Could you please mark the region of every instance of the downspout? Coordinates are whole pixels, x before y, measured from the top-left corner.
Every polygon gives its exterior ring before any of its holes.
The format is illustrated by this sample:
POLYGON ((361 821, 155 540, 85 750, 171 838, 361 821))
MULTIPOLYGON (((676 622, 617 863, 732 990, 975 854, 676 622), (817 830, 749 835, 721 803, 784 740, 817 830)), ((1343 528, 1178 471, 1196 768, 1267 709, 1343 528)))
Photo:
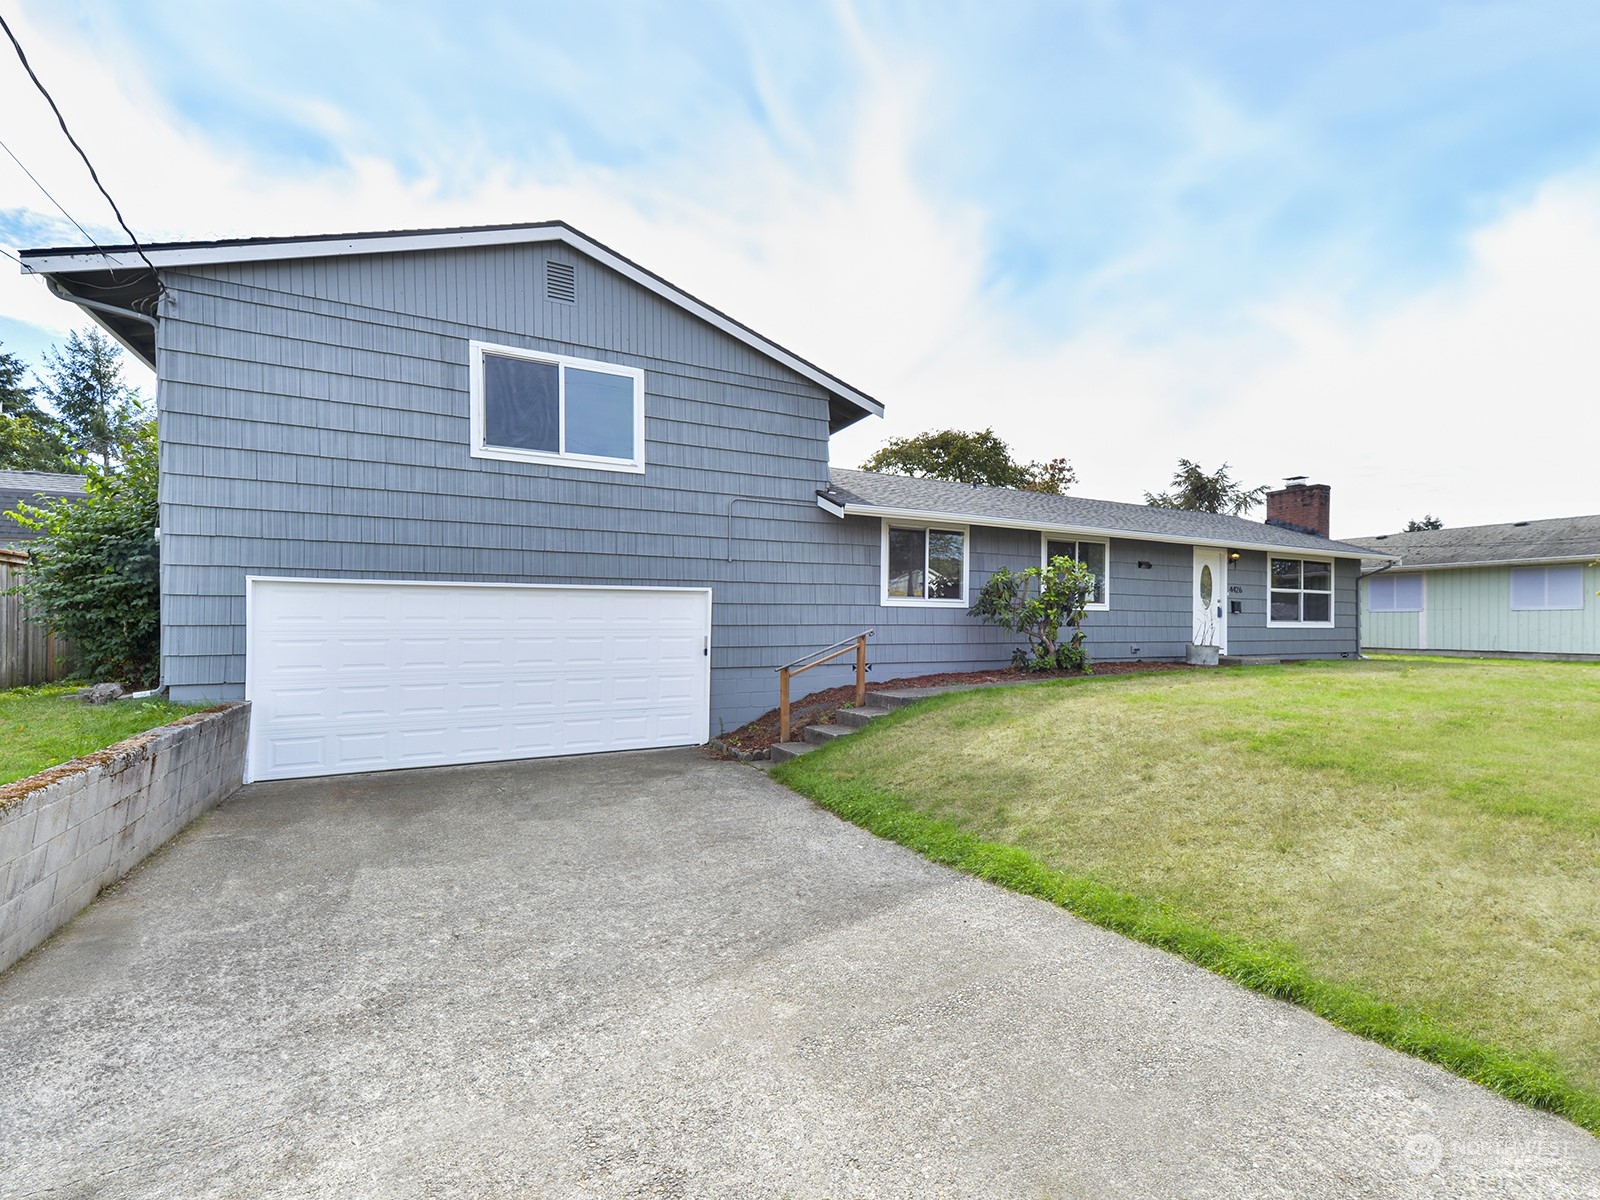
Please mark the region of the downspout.
POLYGON ((1366 661, 1366 656, 1362 651, 1364 644, 1364 630, 1361 623, 1361 610, 1359 604, 1359 581, 1393 569, 1401 564, 1401 560, 1394 560, 1383 565, 1373 571, 1363 572, 1358 571, 1358 658, 1366 661))

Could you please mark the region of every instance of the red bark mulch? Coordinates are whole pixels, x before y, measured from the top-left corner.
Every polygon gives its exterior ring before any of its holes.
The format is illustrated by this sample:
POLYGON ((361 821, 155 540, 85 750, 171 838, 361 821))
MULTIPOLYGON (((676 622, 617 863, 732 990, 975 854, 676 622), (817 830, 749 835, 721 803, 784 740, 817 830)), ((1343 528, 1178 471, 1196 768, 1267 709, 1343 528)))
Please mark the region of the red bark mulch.
MULTIPOLYGON (((1086 678, 1075 671, 1024 672, 1009 667, 986 671, 932 674, 884 681, 868 681, 868 694, 879 691, 939 687, 967 684, 996 684, 1033 682, 1062 678, 1086 678)), ((806 725, 832 723, 838 709, 854 701, 855 687, 851 684, 812 693, 791 705, 791 737, 797 737, 806 725)), ((766 750, 779 741, 779 710, 775 708, 735 730, 720 736, 719 741, 744 753, 766 750)), ((1140 662, 1095 662, 1089 678, 1137 673, 1197 670, 1184 662, 1140 662)), ((713 747, 712 754, 721 757, 713 747)))

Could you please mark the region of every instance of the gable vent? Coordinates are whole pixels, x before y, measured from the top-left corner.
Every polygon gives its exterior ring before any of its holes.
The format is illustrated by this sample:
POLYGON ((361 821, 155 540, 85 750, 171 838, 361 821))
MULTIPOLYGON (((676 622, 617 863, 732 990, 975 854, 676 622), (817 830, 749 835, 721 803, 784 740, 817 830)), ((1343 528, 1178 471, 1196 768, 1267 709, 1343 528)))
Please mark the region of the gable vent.
POLYGON ((576 303, 576 283, 575 268, 572 264, 555 261, 546 261, 546 294, 548 300, 566 303, 576 303))

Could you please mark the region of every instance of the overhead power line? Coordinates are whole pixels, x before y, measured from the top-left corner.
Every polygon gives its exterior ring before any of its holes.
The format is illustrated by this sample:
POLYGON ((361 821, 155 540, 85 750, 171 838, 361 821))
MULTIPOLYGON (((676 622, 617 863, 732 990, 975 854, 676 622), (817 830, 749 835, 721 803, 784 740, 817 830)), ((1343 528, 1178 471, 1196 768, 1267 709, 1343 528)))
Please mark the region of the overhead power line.
POLYGON ((63 133, 85 164, 93 181, 110 206, 119 224, 157 281, 157 287, 161 286, 155 268, 121 213, 116 203, 101 181, 91 160, 71 132, 57 104, 31 65, 19 41, 4 17, 0 15, 0 25, 11 42, 22 65, 36 87, 52 109, 63 133))
POLYGON ((88 232, 64 207, 18 157, 4 141, 0 139, 0 146, 39 190, 78 230, 90 244, 105 252, 88 232))

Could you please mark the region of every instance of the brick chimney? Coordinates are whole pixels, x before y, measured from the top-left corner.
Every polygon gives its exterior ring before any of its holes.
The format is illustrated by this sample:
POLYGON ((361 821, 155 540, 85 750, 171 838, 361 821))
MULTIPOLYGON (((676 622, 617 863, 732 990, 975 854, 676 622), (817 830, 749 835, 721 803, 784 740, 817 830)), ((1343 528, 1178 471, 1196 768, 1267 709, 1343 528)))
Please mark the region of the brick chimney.
POLYGON ((1283 489, 1266 493, 1266 523, 1327 538, 1330 527, 1330 487, 1325 484, 1307 484, 1304 476, 1287 478, 1283 489))

